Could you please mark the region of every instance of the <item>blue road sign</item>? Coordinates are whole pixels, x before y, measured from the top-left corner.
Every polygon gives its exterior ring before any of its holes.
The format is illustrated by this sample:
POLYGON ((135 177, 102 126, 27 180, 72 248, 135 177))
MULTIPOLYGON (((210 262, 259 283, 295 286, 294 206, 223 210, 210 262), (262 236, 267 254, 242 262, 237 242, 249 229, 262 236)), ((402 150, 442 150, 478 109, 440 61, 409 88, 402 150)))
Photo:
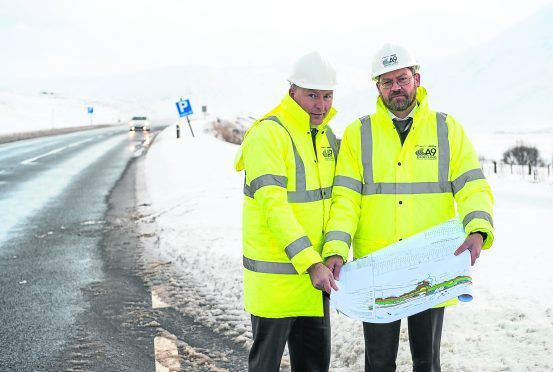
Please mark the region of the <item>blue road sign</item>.
POLYGON ((188 116, 193 114, 193 111, 189 99, 184 100, 180 98, 180 101, 176 102, 177 109, 180 117, 183 117, 188 116))
POLYGON ((92 114, 94 110, 94 108, 92 107, 87 107, 87 112, 90 114, 92 114))

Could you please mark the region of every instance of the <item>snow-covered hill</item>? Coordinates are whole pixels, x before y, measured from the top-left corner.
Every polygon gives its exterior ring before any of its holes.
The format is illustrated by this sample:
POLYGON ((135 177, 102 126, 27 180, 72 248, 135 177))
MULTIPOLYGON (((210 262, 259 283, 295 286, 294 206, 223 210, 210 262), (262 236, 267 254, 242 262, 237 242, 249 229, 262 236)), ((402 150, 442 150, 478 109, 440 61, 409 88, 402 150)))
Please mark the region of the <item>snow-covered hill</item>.
POLYGON ((101 98, 77 98, 46 91, 35 94, 21 94, 10 92, 0 91, 0 134, 16 133, 57 128, 83 126, 94 124, 105 124, 126 123, 131 116, 142 115, 150 116, 157 121, 167 121, 173 112, 169 108, 173 108, 174 102, 155 102, 148 104, 101 98), (88 112, 87 107, 93 107, 92 119, 88 112))
MULTIPOLYGON (((85 107, 95 105, 94 122, 107 123, 128 120, 128 116, 140 114, 163 120, 178 121, 174 103, 181 97, 190 99, 196 115, 200 114, 204 104, 210 114, 223 117, 249 116, 256 117, 262 115, 275 105, 286 91, 288 66, 273 63, 260 56, 246 63, 238 63, 231 61, 218 61, 217 67, 205 65, 183 65, 116 76, 92 77, 53 80, 49 79, 9 82, 11 89, 26 94, 0 93, 0 133, 73 125, 82 125, 90 122, 85 107), (70 97, 103 97, 96 100, 70 97), (45 90, 56 94, 52 95, 39 94, 45 90)), ((548 106, 553 92, 553 42, 550 37, 553 33, 553 3, 533 16, 514 26, 493 40, 446 60, 442 59, 440 51, 449 45, 436 45, 435 60, 421 59, 422 84, 428 89, 431 107, 451 114, 461 121, 483 156, 498 158, 505 149, 519 141, 538 147, 546 160, 553 156, 553 118, 541 112, 548 106)), ((376 90, 370 78, 370 58, 361 44, 354 48, 349 42, 328 51, 334 54, 338 71, 339 85, 335 92, 335 106, 339 113, 333 120, 334 129, 340 135, 345 127, 356 118, 374 111, 376 90)))
MULTIPOLYGON (((429 66, 429 69, 423 68, 423 81, 431 88, 432 100, 435 105, 445 111, 449 111, 461 120, 467 128, 480 131, 498 132, 502 131, 515 132, 534 132, 546 129, 553 129, 553 118, 543 110, 551 106, 551 98, 553 94, 553 12, 553 3, 532 17, 516 25, 495 39, 446 61, 441 62, 438 66, 429 66)), ((447 46, 435 46, 439 49, 447 46)))

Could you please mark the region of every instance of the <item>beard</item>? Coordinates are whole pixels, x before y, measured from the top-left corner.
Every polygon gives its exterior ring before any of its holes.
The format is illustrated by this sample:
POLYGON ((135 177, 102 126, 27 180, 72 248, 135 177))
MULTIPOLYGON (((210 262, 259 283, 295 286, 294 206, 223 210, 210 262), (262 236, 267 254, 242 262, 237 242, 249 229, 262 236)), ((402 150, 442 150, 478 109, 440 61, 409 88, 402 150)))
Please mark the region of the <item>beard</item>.
POLYGON ((411 94, 407 94, 402 91, 398 93, 392 94, 392 93, 387 97, 381 94, 382 100, 384 104, 390 111, 395 112, 400 112, 404 111, 410 107, 414 102, 416 98, 416 89, 411 94), (399 97, 401 99, 396 99, 399 97))

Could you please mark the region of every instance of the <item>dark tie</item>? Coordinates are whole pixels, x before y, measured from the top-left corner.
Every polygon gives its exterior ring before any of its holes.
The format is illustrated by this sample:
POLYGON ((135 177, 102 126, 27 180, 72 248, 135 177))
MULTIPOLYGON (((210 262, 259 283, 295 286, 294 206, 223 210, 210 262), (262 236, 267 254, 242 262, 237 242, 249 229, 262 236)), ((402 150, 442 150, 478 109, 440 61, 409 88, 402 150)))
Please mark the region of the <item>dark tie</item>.
POLYGON ((318 129, 316 128, 311 128, 311 133, 313 145, 315 152, 315 154, 317 154, 316 145, 316 134, 318 133, 318 129))
POLYGON ((412 123, 413 119, 411 117, 407 117, 409 118, 403 119, 394 118, 393 121, 396 128, 399 133, 403 133, 409 130, 410 126, 412 123))
POLYGON ((400 138, 400 139, 402 146, 406 138, 413 120, 411 117, 407 117, 409 118, 403 119, 394 118, 393 121, 400 138))

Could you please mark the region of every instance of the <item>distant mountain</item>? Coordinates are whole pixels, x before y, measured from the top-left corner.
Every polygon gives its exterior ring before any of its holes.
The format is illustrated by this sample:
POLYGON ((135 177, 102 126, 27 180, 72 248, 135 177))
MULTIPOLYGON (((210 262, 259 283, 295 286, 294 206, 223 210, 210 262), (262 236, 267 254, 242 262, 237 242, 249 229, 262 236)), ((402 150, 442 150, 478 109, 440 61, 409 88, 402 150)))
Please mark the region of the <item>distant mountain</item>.
MULTIPOLYGON (((444 61, 424 61, 421 68, 422 84, 428 89, 431 108, 453 114, 469 130, 492 132, 551 130, 553 123, 552 116, 542 111, 550 106, 553 88, 553 3, 530 18, 516 25, 495 39, 444 61)), ((277 104, 287 89, 286 79, 289 66, 277 65, 261 65, 267 61, 261 59, 257 65, 255 60, 249 65, 230 65, 226 67, 214 67, 202 65, 173 66, 124 75, 53 80, 16 81, 17 91, 36 94, 44 90, 68 97, 101 97, 106 100, 127 101, 156 107, 155 115, 176 118, 177 112, 174 103, 180 98, 190 98, 195 114, 201 113, 202 106, 206 106, 209 113, 224 116, 260 116, 277 104)), ((339 113, 333 121, 338 134, 355 118, 374 111, 376 91, 370 77, 370 60, 364 63, 357 48, 349 53, 351 61, 342 56, 337 65, 339 84, 335 92, 335 105, 339 113)), ((448 45, 436 45, 437 54, 448 45)))
POLYGON ((277 66, 241 66, 215 67, 195 65, 188 65, 157 69, 124 75, 50 80, 52 79, 21 81, 15 83, 18 92, 35 93, 46 90, 69 97, 100 97, 113 100, 136 102, 147 104, 164 103, 168 114, 178 117, 174 102, 181 98, 189 98, 195 114, 200 113, 203 105, 207 106, 209 112, 221 115, 261 115, 275 103, 275 92, 279 92, 276 96, 277 100, 287 87, 285 79, 287 69, 277 66))
POLYGON ((126 124, 131 116, 142 115, 150 116, 157 122, 172 124, 171 117, 166 114, 166 107, 162 102, 157 104, 146 104, 117 100, 89 98, 76 98, 45 91, 37 94, 21 94, 4 91, 0 91, 0 135, 4 134, 89 125, 94 124, 126 124), (93 114, 88 113, 88 107, 93 107, 93 114))
MULTIPOLYGON (((460 120, 468 128, 480 131, 500 132, 505 131, 522 131, 551 130, 553 126, 553 118, 545 109, 551 107, 553 94, 553 3, 536 14, 511 28, 493 40, 439 64, 420 67, 424 83, 428 88, 432 106, 450 113, 460 120)), ((435 46, 439 48, 448 46, 435 46)))

